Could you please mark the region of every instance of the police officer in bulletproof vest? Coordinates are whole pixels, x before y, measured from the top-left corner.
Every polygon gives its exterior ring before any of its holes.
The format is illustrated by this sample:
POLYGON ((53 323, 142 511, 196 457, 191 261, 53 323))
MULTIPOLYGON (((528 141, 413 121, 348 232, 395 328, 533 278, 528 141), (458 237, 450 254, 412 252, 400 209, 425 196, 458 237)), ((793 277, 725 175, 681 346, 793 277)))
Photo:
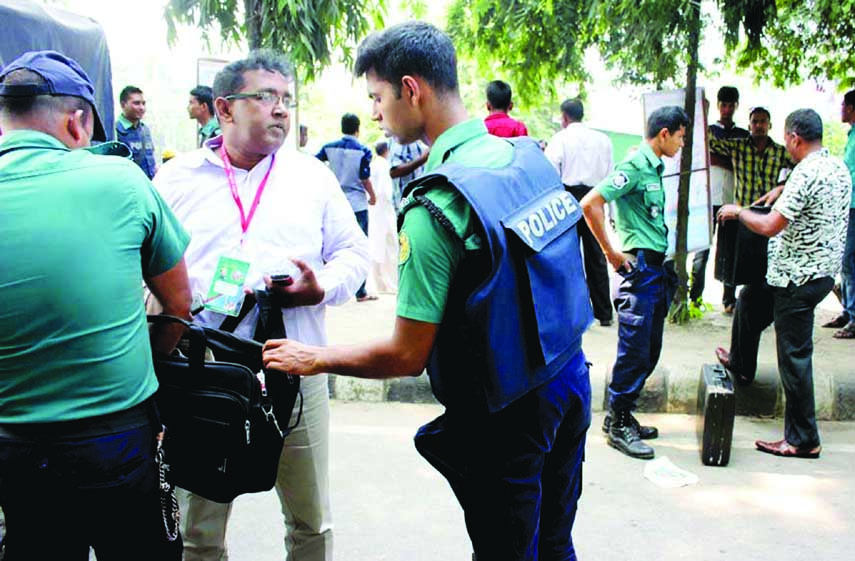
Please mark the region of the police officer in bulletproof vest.
POLYGON ((664 166, 661 156, 673 157, 681 148, 688 123, 688 117, 681 108, 672 106, 657 109, 648 117, 646 139, 581 201, 586 220, 609 262, 620 277, 614 301, 619 323, 617 355, 609 386, 609 410, 603 425, 609 445, 631 457, 649 459, 654 457, 654 449, 642 441, 658 437, 657 428, 641 425, 632 413, 645 381, 655 368, 661 352, 664 323, 677 284, 672 261, 665 261, 668 244, 664 215, 665 197, 662 180, 664 166), (605 230, 604 207, 607 202, 614 202, 616 210, 615 224, 621 245, 620 251, 612 245, 605 230))
POLYGON ((585 433, 590 423, 590 381, 580 338, 592 320, 575 226, 582 217, 581 210, 535 142, 526 138, 510 141, 489 135, 482 120, 469 118, 459 94, 455 52, 448 36, 429 24, 411 21, 371 35, 359 47, 355 74, 365 75, 374 119, 401 144, 424 138, 432 146, 423 177, 407 185, 400 235, 400 281, 395 328, 391 338, 357 347, 314 347, 287 340, 267 341, 264 352, 265 366, 306 376, 324 372, 370 378, 418 376, 427 365, 432 388, 446 413, 420 428, 414 440, 418 450, 449 482, 463 508, 476 559, 538 560, 542 557, 576 559, 571 534, 580 492, 585 433))
POLYGON ((122 112, 116 122, 117 139, 125 144, 130 148, 133 160, 143 171, 149 179, 153 178, 157 170, 151 131, 142 120, 146 112, 146 101, 140 88, 133 86, 126 86, 120 93, 120 104, 122 112))

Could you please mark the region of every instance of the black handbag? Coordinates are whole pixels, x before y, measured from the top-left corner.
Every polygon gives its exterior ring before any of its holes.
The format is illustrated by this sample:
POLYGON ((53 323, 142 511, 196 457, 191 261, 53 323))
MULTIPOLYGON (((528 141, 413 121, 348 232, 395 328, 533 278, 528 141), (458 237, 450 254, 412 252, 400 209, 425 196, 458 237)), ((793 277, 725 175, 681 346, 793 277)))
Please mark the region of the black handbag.
POLYGON ((163 446, 168 482, 216 502, 228 503, 241 494, 270 490, 274 486, 284 439, 299 423, 302 411, 299 377, 277 372, 266 373, 262 368, 262 344, 219 329, 197 325, 172 316, 158 315, 148 317, 150 323, 177 322, 187 327, 185 355, 155 356, 154 367, 160 386, 155 397, 165 431, 163 446), (298 397, 300 410, 295 425, 287 426, 298 397), (213 352, 214 361, 205 361, 206 348, 213 352))

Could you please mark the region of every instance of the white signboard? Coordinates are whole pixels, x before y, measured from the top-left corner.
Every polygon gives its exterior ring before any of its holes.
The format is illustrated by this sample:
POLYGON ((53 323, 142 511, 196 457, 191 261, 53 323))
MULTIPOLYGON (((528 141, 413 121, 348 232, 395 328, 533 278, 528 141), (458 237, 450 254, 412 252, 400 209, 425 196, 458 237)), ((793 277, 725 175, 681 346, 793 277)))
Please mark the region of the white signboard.
POLYGON ((201 58, 197 60, 197 84, 212 87, 216 74, 230 62, 226 60, 209 58, 201 58))
MULTIPOLYGON (((703 88, 697 88, 693 132, 693 154, 691 172, 687 250, 692 252, 708 248, 712 242, 712 220, 709 187, 709 166, 707 146, 707 129, 706 116, 703 106, 704 92, 703 88)), ((682 150, 672 158, 662 157, 665 167, 663 182, 666 194, 665 218, 668 229, 669 246, 668 255, 673 256, 675 252, 680 160, 682 156, 682 150)), ((659 108, 667 106, 685 107, 685 89, 653 92, 643 95, 644 123, 652 112, 659 108)))

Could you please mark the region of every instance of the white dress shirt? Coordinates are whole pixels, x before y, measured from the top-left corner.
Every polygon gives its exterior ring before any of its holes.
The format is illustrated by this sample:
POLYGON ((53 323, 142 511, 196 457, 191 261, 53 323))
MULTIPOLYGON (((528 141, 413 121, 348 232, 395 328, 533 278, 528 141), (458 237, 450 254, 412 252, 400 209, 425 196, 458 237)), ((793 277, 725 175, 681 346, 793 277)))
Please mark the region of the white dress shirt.
POLYGON ((563 183, 567 186, 585 185, 589 187, 594 187, 609 174, 613 166, 611 141, 605 134, 588 128, 581 123, 571 123, 552 137, 545 150, 545 155, 557 170, 563 183))
MULTIPOLYGON (((263 275, 293 268, 292 277, 300 275, 288 258, 300 258, 311 267, 325 293, 324 301, 318 305, 283 309, 283 318, 288 338, 311 344, 322 345, 326 343, 324 312, 326 304, 342 304, 352 297, 367 275, 369 260, 367 241, 335 176, 325 165, 313 157, 285 147, 276 152, 275 162, 253 218, 247 229, 242 247, 240 213, 231 192, 216 144, 222 140, 214 139, 200 149, 174 158, 161 167, 153 183, 192 237, 185 256, 193 294, 207 295, 219 258, 225 255, 238 258, 251 263, 245 287, 256 289, 264 287, 263 275)), ((250 171, 234 168, 238 191, 245 213, 249 212, 258 187, 270 165, 271 156, 267 156, 250 171)), ((254 309, 234 331, 240 335, 251 338, 257 319, 257 313, 254 309)), ((226 316, 205 310, 195 320, 204 325, 219 326, 226 316)))

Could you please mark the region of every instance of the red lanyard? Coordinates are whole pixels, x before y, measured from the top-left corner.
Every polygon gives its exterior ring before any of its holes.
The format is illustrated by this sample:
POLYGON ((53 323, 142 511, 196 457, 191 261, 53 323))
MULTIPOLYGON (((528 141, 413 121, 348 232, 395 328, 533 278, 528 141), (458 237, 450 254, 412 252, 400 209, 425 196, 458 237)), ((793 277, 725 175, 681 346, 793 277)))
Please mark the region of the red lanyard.
POLYGON ((268 169, 257 189, 248 215, 245 214, 244 208, 239 195, 234 171, 224 145, 220 149, 220 154, 223 162, 226 175, 233 198, 239 210, 240 214, 242 233, 241 244, 248 229, 256 211, 261 197, 275 162, 275 153, 271 155, 271 161, 268 169))

